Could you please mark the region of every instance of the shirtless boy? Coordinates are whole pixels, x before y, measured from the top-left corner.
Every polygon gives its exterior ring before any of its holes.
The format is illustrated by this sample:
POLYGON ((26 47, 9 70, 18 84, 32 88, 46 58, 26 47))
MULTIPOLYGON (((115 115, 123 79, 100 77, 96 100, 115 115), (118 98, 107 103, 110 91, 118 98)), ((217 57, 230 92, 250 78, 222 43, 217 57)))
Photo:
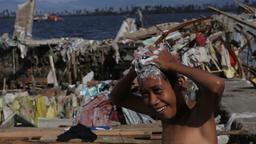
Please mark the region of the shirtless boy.
POLYGON ((216 125, 214 119, 214 113, 217 107, 224 89, 224 83, 223 79, 196 68, 188 67, 182 64, 172 55, 166 50, 158 50, 151 48, 153 52, 148 55, 156 57, 150 61, 158 66, 150 65, 145 66, 145 73, 139 74, 137 75, 133 68, 131 69, 126 76, 122 78, 112 91, 110 95, 114 104, 128 108, 135 111, 153 116, 158 115, 161 120, 163 129, 162 136, 162 144, 217 144, 216 125), (184 93, 186 90, 186 81, 184 77, 185 76, 194 81, 198 87, 196 102, 194 105, 189 104, 185 98, 184 93), (139 83, 141 96, 134 95, 130 92, 133 81, 137 77, 139 83), (155 72, 158 68, 159 72, 155 72), (180 75, 176 77, 176 73, 180 75))

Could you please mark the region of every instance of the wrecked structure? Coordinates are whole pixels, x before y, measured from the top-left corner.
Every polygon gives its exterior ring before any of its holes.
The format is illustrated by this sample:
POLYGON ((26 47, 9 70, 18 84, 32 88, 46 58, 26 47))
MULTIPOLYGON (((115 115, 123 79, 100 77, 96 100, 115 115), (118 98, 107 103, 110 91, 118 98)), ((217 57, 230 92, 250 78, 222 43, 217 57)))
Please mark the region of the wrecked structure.
MULTIPOLYGON (((255 32, 256 26, 252 24, 255 20, 252 13, 238 15, 226 13, 212 7, 209 8, 219 14, 209 17, 205 17, 174 23, 161 24, 147 28, 136 29, 134 19, 128 19, 124 21, 115 39, 108 39, 100 41, 94 40, 87 40, 79 38, 66 38, 43 40, 34 40, 31 34, 33 22, 34 0, 28 0, 23 4, 18 7, 14 33, 13 38, 9 38, 8 35, 3 35, 0 40, 1 60, 1 72, 0 79, 4 81, 1 85, 2 91, 2 95, 0 98, 0 120, 2 128, 17 126, 27 126, 44 128, 49 127, 71 126, 78 123, 98 129, 110 130, 112 126, 120 124, 149 124, 149 126, 140 126, 145 129, 124 134, 122 131, 105 133, 99 132, 95 134, 102 136, 109 135, 133 137, 143 137, 152 140, 159 140, 161 131, 157 122, 150 131, 153 133, 146 133, 152 125, 156 120, 144 115, 122 108, 121 110, 112 105, 109 100, 108 95, 117 80, 121 78, 129 67, 133 59, 133 52, 140 47, 151 45, 157 45, 164 42, 173 51, 177 51, 180 55, 184 64, 202 69, 228 79, 236 78, 247 79, 255 86, 256 82, 255 56, 252 55, 255 51, 255 32), (122 111, 122 116, 118 113, 122 111)), ((234 131, 226 131, 226 129, 219 129, 219 135, 232 135, 234 131)), ((56 129, 51 132, 56 136, 61 133, 60 129, 56 129)), ((35 132, 31 137, 38 137, 42 135, 35 132)), ((247 11, 252 12, 251 8, 243 6, 247 11)), ((235 131, 237 135, 245 131, 235 131)), ((142 141, 137 141, 133 140, 134 143, 142 143, 142 141)), ((127 143, 131 143, 132 139, 127 139, 127 143)), ((25 132, 19 136, 26 137, 25 132)), ((224 141, 229 138, 223 137, 224 141)), ((2 137, 8 137, 3 134, 2 137)), ((51 136, 44 134, 43 136, 51 136)))

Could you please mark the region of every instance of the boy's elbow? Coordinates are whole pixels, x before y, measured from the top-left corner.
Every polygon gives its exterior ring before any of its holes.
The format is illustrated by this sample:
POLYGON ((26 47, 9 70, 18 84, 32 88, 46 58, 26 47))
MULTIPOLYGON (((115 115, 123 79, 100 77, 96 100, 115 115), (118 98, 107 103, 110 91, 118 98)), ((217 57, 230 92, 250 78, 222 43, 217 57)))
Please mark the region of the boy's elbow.
POLYGON ((117 97, 113 95, 115 94, 111 93, 110 92, 109 97, 111 101, 114 105, 118 105, 119 100, 117 99, 119 98, 115 98, 117 97))
POLYGON ((120 105, 120 101, 115 99, 110 99, 112 103, 113 104, 119 106, 120 105))
POLYGON ((225 86, 224 79, 220 78, 219 79, 215 81, 214 88, 212 92, 217 95, 220 96, 221 96, 224 90, 225 86))
POLYGON ((123 105, 122 104, 122 98, 112 93, 111 92, 109 96, 111 103, 112 101, 112 104, 119 106, 123 105))

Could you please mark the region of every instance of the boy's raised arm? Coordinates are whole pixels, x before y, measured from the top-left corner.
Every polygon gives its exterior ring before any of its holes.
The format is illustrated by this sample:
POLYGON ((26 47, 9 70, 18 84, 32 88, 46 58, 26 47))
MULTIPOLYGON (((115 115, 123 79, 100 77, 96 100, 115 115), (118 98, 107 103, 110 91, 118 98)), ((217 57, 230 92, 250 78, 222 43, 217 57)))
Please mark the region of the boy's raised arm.
POLYGON ((110 94, 110 97, 112 101, 115 105, 121 106, 144 114, 153 115, 154 113, 154 111, 150 108, 144 104, 143 99, 139 96, 133 95, 131 92, 131 86, 133 81, 136 77, 136 72, 131 68, 126 76, 123 77, 117 84, 113 89, 110 94))
POLYGON ((192 80, 197 83, 197 85, 207 91, 208 94, 213 94, 216 96, 221 96, 224 89, 224 80, 221 78, 209 73, 204 71, 197 68, 195 68, 189 67, 179 63, 175 63, 177 64, 170 64, 170 66, 168 68, 172 71, 182 74, 186 76, 192 80))
POLYGON ((195 123, 195 125, 200 126, 208 120, 209 118, 214 116, 214 112, 217 110, 224 88, 224 81, 223 79, 204 71, 199 69, 185 66, 181 64, 176 64, 173 67, 175 71, 184 75, 188 77, 196 83, 199 87, 199 91, 197 95, 197 99, 195 107, 192 109, 191 118, 195 123))

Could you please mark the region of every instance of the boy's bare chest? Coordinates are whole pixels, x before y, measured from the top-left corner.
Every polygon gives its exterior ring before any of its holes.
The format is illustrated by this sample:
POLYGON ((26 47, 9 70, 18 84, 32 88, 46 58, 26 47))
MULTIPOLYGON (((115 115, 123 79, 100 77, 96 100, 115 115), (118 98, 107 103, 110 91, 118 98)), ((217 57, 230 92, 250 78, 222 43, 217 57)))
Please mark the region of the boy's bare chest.
POLYGON ((163 137, 162 142, 164 144, 200 144, 198 143, 207 144, 216 144, 217 142, 216 130, 215 125, 211 127, 211 123, 207 123, 207 121, 203 126, 194 128, 192 127, 182 126, 176 125, 172 125, 164 127, 163 126, 163 130, 162 137, 163 137))

